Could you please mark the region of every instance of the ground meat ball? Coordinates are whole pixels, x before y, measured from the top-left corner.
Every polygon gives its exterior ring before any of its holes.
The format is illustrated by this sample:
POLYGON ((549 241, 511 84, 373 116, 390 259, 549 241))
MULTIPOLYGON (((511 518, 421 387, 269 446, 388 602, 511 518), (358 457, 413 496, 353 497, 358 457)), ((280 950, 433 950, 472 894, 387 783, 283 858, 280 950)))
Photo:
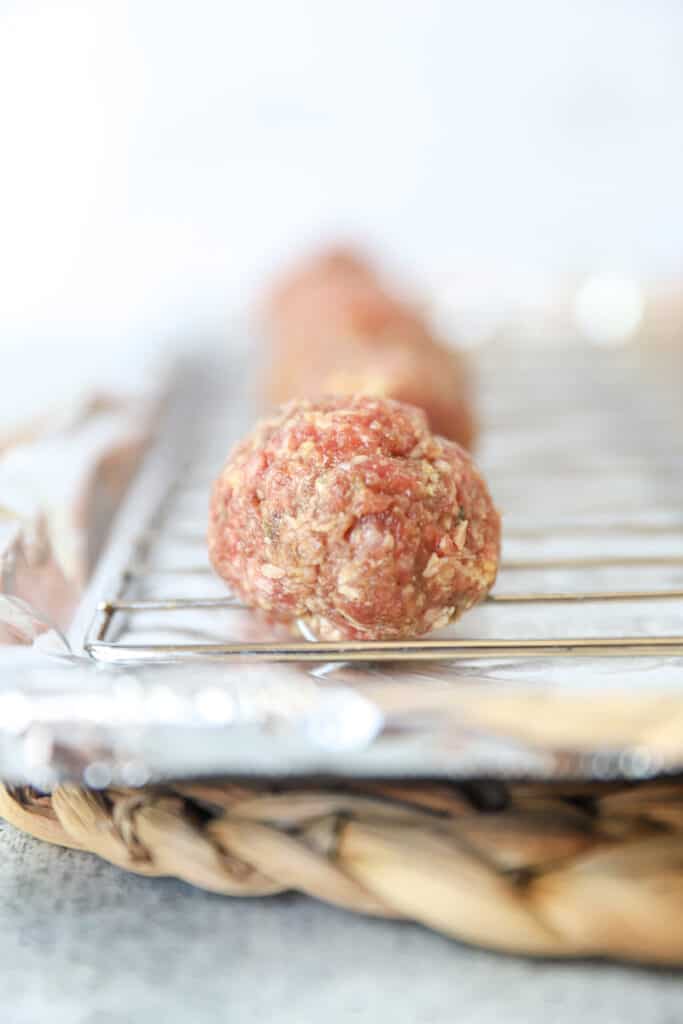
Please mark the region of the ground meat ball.
POLYGON ((338 245, 325 248, 311 259, 284 275, 276 284, 265 304, 267 316, 278 320, 288 315, 290 310, 296 308, 301 296, 305 297, 318 288, 360 285, 364 282, 377 283, 375 272, 363 256, 347 246, 338 245))
POLYGON ((327 344, 312 348, 309 344, 292 340, 286 358, 276 363, 277 369, 270 377, 269 405, 279 405, 295 396, 314 398, 326 394, 357 395, 391 398, 417 406, 423 410, 433 431, 471 450, 476 434, 476 423, 465 385, 466 371, 456 353, 427 342, 421 345, 400 336, 370 339, 360 334, 339 339, 329 338, 327 344))
POLYGON ((359 396, 293 401, 274 418, 263 422, 233 450, 212 491, 208 542, 211 562, 220 576, 247 602, 283 621, 302 618, 320 639, 398 639, 419 635, 444 625, 484 597, 496 578, 501 523, 482 478, 462 447, 430 433, 424 414, 416 408, 391 400, 359 396))
POLYGON ((369 266, 346 250, 331 250, 289 277, 272 295, 266 309, 265 324, 271 347, 267 362, 266 397, 270 406, 298 397, 316 398, 328 393, 365 394, 394 398, 423 408, 432 429, 470 449, 476 434, 469 377, 462 355, 435 340, 423 318, 414 307, 387 292, 369 266))
POLYGON ((319 330, 322 326, 332 334, 362 334, 368 337, 381 336, 394 329, 405 335, 409 333, 417 343, 425 339, 425 328, 417 311, 385 290, 373 273, 329 268, 325 272, 311 273, 279 293, 279 299, 267 308, 266 319, 271 324, 276 337, 296 336, 305 332, 310 344, 311 330, 319 330))

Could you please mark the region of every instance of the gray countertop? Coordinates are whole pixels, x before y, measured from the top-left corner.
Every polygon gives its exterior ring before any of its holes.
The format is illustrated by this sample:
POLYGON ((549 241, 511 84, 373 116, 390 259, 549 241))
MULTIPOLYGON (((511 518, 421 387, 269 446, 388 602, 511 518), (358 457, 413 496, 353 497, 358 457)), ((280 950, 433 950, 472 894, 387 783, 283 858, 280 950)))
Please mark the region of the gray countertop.
POLYGON ((0 828, 0 1001, 3 1024, 122 1024, 162 1021, 166 1024, 200 1024, 217 1022, 273 1024, 391 1020, 392 1024, 444 1024, 452 1022, 518 1024, 635 1021, 660 1024, 680 1024, 683 1014, 683 974, 594 963, 533 962, 471 950, 414 925, 364 919, 294 896, 263 900, 233 900, 200 892, 173 880, 151 880, 128 875, 90 855, 48 847, 3 824, 0 828))

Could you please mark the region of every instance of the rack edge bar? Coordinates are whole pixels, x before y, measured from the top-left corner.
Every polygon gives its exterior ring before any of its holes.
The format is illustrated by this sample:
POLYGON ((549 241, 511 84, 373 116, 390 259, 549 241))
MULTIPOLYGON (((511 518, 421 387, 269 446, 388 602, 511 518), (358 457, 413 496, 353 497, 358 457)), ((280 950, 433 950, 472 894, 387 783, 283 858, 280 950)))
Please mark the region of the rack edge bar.
POLYGON ((555 657, 623 657, 657 655, 683 656, 683 636, 657 637, 629 637, 503 640, 495 641, 460 640, 425 640, 411 644, 394 641, 361 641, 350 643, 322 643, 294 642, 286 644, 263 643, 191 644, 166 645, 90 642, 86 648, 93 659, 107 661, 126 661, 135 659, 148 661, 210 659, 281 661, 388 661, 450 660, 543 657, 550 654, 555 657))

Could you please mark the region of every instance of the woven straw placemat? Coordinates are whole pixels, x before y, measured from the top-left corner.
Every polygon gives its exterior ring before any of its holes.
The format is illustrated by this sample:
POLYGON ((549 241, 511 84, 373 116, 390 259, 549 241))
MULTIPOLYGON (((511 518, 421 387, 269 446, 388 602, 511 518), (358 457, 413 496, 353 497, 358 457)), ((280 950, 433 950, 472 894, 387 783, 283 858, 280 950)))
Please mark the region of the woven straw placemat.
POLYGON ((201 783, 96 791, 65 784, 48 796, 27 788, 0 787, 0 815, 17 827, 44 841, 92 852, 126 870, 150 876, 172 876, 213 892, 235 896, 266 896, 293 889, 359 913, 414 920, 467 943, 516 954, 563 957, 599 956, 653 963, 683 964, 683 779, 637 783, 518 784, 362 783, 325 785, 201 783))

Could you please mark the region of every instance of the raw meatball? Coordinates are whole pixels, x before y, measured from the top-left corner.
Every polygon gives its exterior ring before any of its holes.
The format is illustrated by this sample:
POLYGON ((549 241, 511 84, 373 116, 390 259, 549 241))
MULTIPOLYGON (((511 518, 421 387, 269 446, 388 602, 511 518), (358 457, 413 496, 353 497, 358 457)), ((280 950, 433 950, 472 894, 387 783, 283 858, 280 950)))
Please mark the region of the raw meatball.
POLYGON ((425 412, 431 430, 470 449, 476 437, 476 423, 468 392, 466 369, 457 354, 426 340, 419 346, 411 339, 397 333, 391 337, 369 339, 362 335, 345 337, 341 340, 329 338, 327 344, 316 347, 292 339, 286 357, 276 363, 270 378, 269 403, 279 405, 297 395, 312 398, 322 395, 362 395, 395 399, 421 408, 425 412))
POLYGON ((496 580, 501 524, 483 479, 462 447, 430 433, 422 411, 392 400, 359 396, 292 401, 275 418, 263 421, 233 451, 213 488, 208 539, 210 559, 216 571, 246 602, 281 620, 303 619, 320 639, 401 639, 441 627, 483 598, 496 580))
POLYGON ((346 250, 331 250, 289 277, 271 297, 266 309, 265 326, 271 345, 265 396, 271 406, 300 396, 313 398, 332 393, 377 395, 405 401, 424 409, 432 429, 470 449, 477 429, 470 396, 470 381, 462 355, 435 340, 423 318, 414 307, 387 292, 367 264, 346 250))
POLYGON ((288 316, 289 310, 295 308, 301 296, 307 297, 308 293, 318 288, 351 286, 366 283, 376 283, 376 276, 373 269, 361 254, 346 246, 337 245, 325 248, 312 258, 282 277, 276 284, 266 303, 266 315, 275 319, 288 316))
POLYGON ((371 337, 380 336, 397 327, 404 335, 409 331, 417 342, 423 339, 425 331, 417 312, 388 293, 373 274, 339 269, 304 276, 298 283, 276 293, 277 301, 271 302, 266 312, 266 320, 271 326, 274 335, 285 339, 305 334, 310 342, 311 330, 319 331, 321 327, 331 334, 345 333, 354 335, 359 333, 371 337))

